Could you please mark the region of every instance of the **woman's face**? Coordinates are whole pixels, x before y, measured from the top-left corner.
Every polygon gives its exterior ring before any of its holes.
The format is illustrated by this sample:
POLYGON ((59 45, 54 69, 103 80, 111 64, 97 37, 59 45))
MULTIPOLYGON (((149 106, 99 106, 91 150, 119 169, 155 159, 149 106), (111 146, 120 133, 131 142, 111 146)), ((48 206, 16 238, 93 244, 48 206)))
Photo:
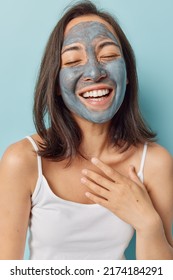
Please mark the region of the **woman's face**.
POLYGON ((88 16, 81 16, 70 21, 65 30, 64 39, 61 54, 61 67, 59 75, 59 81, 62 98, 65 104, 71 112, 93 123, 104 123, 112 119, 122 104, 124 98, 126 87, 126 68, 119 41, 112 27, 106 21, 95 15, 90 15, 88 16))

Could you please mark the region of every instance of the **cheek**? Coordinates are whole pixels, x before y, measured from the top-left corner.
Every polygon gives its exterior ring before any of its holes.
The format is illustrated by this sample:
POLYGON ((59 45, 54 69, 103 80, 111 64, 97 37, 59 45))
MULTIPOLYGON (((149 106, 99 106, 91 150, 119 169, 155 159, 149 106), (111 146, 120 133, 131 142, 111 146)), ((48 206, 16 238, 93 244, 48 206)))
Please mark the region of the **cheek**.
POLYGON ((109 63, 106 68, 107 68, 107 72, 109 76, 109 78, 113 81, 115 81, 116 85, 121 87, 122 85, 123 87, 126 82, 126 66, 124 61, 121 57, 120 59, 118 59, 109 63))
POLYGON ((59 80, 61 91, 68 90, 66 91, 74 92, 75 90, 76 84, 82 73, 82 71, 81 67, 76 67, 75 69, 73 68, 64 68, 60 70, 59 76, 59 80))

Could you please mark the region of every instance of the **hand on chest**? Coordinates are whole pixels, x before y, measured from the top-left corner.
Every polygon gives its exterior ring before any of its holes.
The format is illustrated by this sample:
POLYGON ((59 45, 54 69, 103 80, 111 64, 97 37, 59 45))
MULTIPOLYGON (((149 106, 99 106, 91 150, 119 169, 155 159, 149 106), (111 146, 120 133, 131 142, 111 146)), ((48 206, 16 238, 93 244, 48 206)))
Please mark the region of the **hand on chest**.
MULTIPOLYGON (((78 203, 89 204, 94 203, 90 199, 85 196, 85 194, 88 190, 87 186, 86 186, 81 183, 82 173, 82 169, 89 169, 96 172, 102 176, 107 177, 99 170, 89 161, 83 159, 74 162, 73 164, 65 168, 64 163, 60 162, 51 162, 43 164, 43 173, 46 178, 53 193, 59 197, 65 200, 76 202, 78 203)), ((110 166, 114 168, 118 171, 122 173, 123 175, 127 175, 128 165, 127 163, 120 162, 116 163, 110 162, 110 166)))

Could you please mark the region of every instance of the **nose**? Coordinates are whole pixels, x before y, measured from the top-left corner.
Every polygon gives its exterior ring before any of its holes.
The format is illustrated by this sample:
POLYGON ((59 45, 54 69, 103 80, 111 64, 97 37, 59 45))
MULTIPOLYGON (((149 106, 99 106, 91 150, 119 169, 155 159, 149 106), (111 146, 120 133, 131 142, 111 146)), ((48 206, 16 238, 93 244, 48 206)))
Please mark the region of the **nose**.
POLYGON ((83 72, 83 77, 84 81, 92 81, 96 82, 106 77, 107 75, 105 70, 98 62, 94 61, 90 62, 88 62, 85 67, 84 74, 83 72))

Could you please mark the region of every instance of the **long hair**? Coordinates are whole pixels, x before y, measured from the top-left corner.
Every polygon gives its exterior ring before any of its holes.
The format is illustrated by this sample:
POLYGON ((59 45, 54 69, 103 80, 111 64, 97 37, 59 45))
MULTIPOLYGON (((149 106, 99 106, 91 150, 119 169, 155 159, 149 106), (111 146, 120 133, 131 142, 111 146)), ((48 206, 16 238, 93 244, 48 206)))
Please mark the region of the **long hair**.
POLYGON ((39 143, 40 148, 39 154, 43 157, 56 161, 60 161, 66 159, 70 161, 78 154, 80 154, 79 148, 82 140, 82 133, 78 125, 74 119, 71 113, 65 105, 61 97, 58 93, 59 89, 59 73, 61 65, 61 50, 63 42, 65 29, 68 23, 75 18, 84 15, 93 14, 99 16, 110 24, 113 28, 121 44, 124 58, 126 64, 128 84, 127 85, 124 100, 120 108, 111 121, 110 128, 108 135, 109 143, 114 146, 118 146, 122 153, 132 145, 136 146, 137 144, 141 143, 154 141, 155 134, 146 125, 140 113, 138 102, 138 83, 136 69, 135 57, 132 48, 120 26, 115 18, 107 12, 100 10, 90 1, 82 1, 69 8, 58 22, 50 36, 44 53, 36 86, 33 113, 34 121, 37 132, 43 141, 39 143))

